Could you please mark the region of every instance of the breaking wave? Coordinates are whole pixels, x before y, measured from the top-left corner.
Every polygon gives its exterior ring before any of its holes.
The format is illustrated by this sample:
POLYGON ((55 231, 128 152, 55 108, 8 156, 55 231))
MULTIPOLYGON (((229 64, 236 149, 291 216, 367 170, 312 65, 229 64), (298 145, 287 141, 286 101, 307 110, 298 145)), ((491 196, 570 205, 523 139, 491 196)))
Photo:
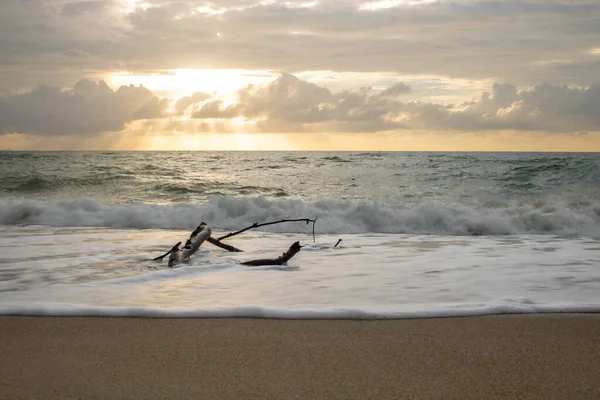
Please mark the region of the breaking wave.
MULTIPOLYGON (((567 235, 600 236, 600 203, 589 200, 574 202, 558 199, 539 200, 528 203, 515 202, 478 207, 431 202, 407 205, 395 205, 371 201, 329 200, 310 202, 287 199, 268 199, 263 196, 251 197, 213 196, 206 202, 201 204, 159 205, 137 204, 105 204, 93 199, 84 197, 71 200, 42 200, 6 199, 0 200, 0 225, 39 225, 73 227, 96 227, 150 229, 191 229, 203 220, 217 229, 237 229, 256 222, 263 222, 289 218, 317 218, 316 233, 361 233, 467 235, 553 234, 567 235)), ((312 228, 303 223, 290 223, 265 227, 265 231, 284 233, 309 232, 312 228)))

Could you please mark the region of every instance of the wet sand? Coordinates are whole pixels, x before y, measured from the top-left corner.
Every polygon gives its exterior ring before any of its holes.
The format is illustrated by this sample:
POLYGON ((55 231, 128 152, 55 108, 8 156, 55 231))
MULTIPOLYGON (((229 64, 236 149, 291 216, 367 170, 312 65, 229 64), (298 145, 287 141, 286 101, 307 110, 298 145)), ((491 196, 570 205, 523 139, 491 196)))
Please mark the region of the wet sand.
POLYGON ((561 315, 523 315, 376 321, 316 320, 88 318, 71 317, 0 317, 0 399, 11 399, 345 399, 600 399, 600 315, 565 314, 561 315))

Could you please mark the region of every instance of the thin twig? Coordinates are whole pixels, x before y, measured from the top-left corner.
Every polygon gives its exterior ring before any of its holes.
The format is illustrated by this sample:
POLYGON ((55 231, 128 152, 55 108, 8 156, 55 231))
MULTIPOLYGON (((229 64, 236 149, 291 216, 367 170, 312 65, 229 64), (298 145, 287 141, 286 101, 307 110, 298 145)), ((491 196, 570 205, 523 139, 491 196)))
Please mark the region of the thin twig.
POLYGON ((153 259, 152 260, 152 261, 156 261, 161 260, 172 252, 177 250, 179 246, 180 246, 182 242, 180 241, 167 252, 164 254, 153 259))
POLYGON ((340 238, 333 247, 336 248, 341 241, 342 243, 342 239, 340 238))
POLYGON ((284 219, 277 221, 258 224, 259 223, 255 223, 245 228, 235 232, 229 233, 216 239, 220 241, 228 238, 242 233, 248 230, 260 227, 281 223, 286 222, 298 222, 302 221, 308 223, 313 222, 313 241, 315 241, 315 225, 316 219, 301 218, 303 219, 284 219))

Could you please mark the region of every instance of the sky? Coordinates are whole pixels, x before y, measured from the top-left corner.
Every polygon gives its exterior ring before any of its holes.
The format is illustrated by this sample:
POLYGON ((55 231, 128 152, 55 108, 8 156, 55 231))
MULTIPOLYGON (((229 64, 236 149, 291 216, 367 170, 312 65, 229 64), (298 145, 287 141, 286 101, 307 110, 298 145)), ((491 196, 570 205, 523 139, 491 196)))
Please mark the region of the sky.
POLYGON ((0 150, 345 150, 502 151, 600 151, 600 0, 286 0, 225 0, 221 1, 171 0, 1 0, 0 5, 0 150))

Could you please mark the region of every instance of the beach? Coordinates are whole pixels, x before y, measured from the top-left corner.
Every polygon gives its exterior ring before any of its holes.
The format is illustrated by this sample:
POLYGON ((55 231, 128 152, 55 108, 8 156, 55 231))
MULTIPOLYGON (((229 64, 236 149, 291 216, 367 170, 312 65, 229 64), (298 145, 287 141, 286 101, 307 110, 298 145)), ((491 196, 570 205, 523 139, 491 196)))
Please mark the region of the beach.
POLYGON ((595 154, 360 152, 4 152, 0 158, 0 248, 5 249, 0 260, 0 399, 600 399, 600 255, 600 160, 595 154), (302 221, 271 224, 224 240, 244 252, 232 253, 207 243, 184 264, 168 269, 167 260, 154 261, 205 221, 217 237, 260 223, 301 218, 319 219, 315 227, 302 221), (278 257, 297 240, 304 247, 287 265, 246 267, 244 261, 278 257))
POLYGON ((600 398, 600 314, 536 314, 372 321, 337 320, 216 319, 174 319, 75 317, 0 317, 0 353, 3 361, 0 365, 0 399, 62 398, 103 399, 143 398, 148 399, 184 398, 229 399, 396 399, 400 398, 423 399, 595 399, 600 398))

